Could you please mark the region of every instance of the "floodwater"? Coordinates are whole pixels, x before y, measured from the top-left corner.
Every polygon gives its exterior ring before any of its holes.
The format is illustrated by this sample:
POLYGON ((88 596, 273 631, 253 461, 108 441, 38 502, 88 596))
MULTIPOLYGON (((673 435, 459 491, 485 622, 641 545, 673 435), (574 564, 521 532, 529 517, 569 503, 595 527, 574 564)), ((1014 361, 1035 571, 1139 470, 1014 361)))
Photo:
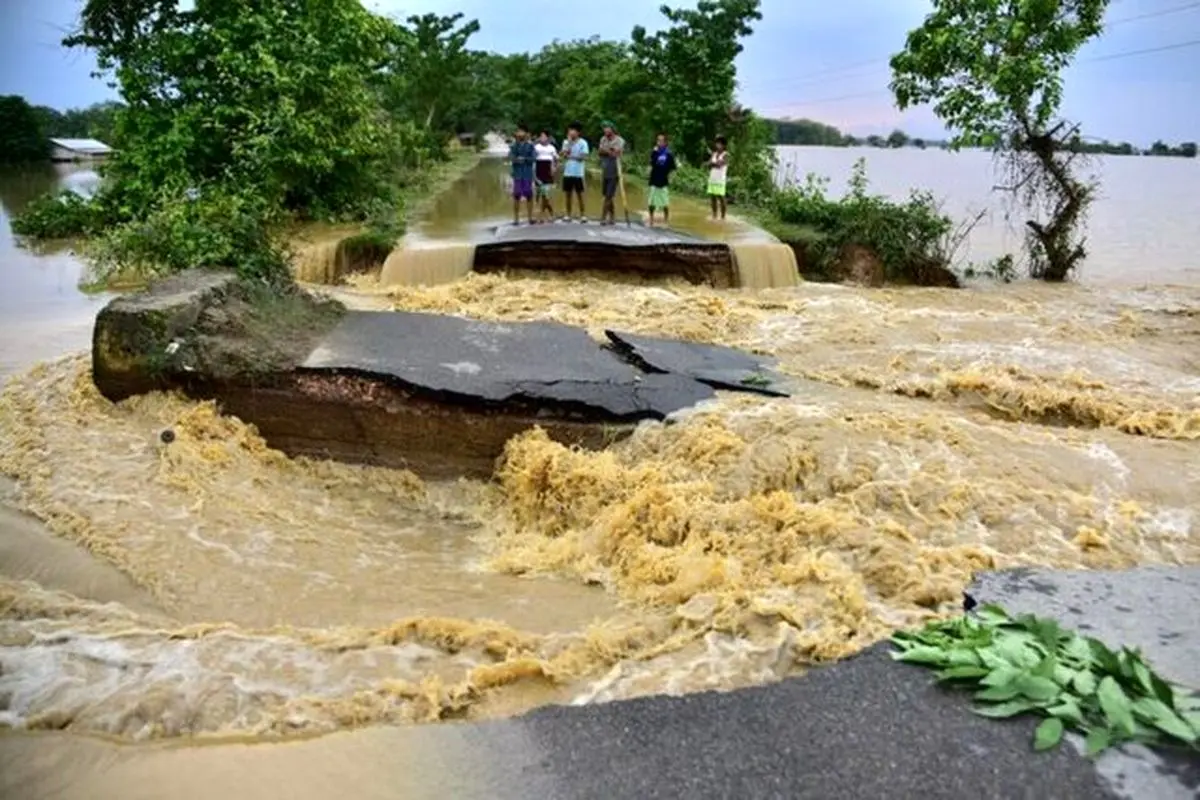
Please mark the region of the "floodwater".
MULTIPOLYGON (((1097 198, 1090 212, 1087 247, 1089 253, 1078 278, 1087 283, 1112 285, 1148 283, 1193 284, 1200 282, 1200 260, 1195 256, 1200 235, 1200 158, 1099 156, 1080 160, 1080 176, 1099 179, 1097 198)), ((929 189, 954 220, 969 220, 984 214, 960 254, 964 260, 982 262, 1021 249, 1025 215, 1009 206, 1007 194, 992 191, 993 187, 1008 184, 1002 173, 995 170, 992 154, 981 151, 952 153, 938 149, 906 149, 802 147, 780 147, 779 152, 779 176, 785 180, 802 179, 808 171, 830 178, 830 195, 841 195, 856 159, 864 158, 870 190, 903 200, 913 188, 929 189)))
MULTIPOLYGON (((455 282, 470 272, 474 258, 474 246, 494 236, 499 227, 513 225, 513 205, 508 165, 501 158, 486 158, 431 203, 427 213, 410 229, 401 246, 391 253, 381 271, 381 281, 387 285, 433 285, 455 282)), ((670 227, 678 232, 729 243, 734 253, 739 285, 753 287, 793 286, 798 279, 794 252, 763 231, 732 214, 724 220, 713 220, 710 206, 696 199, 676 194, 671 201, 670 227)), ((624 198, 619 193, 615 200, 617 225, 641 225, 648 220, 645 185, 629 180, 624 198)), ((337 256, 336 242, 327 241, 305 247, 298 274, 317 278, 339 273, 333 261, 337 256)), ((602 205, 600 180, 591 177, 586 181, 585 205, 588 227, 594 234, 602 205)), ((578 225, 551 221, 566 214, 563 194, 558 186, 553 191, 554 216, 542 217, 537 207, 533 219, 556 225, 578 225)), ((528 211, 522 203, 519 225, 528 225, 528 211)))
MULTIPOLYGON (((514 218, 508 165, 502 158, 488 158, 430 204, 430 213, 412 230, 411 243, 416 244, 454 240, 479 241, 498 225, 511 224, 514 218)), ((747 241, 762 240, 763 232, 737 219, 728 219, 723 223, 711 219, 711 207, 702 201, 676 193, 671 198, 671 228, 717 241, 747 241)), ((642 222, 648 220, 647 197, 643 181, 626 181, 626 204, 619 193, 615 199, 617 224, 624 224, 626 209, 632 222, 642 222)), ((590 224, 597 224, 602 206, 601 182, 597 176, 590 176, 585 183, 585 208, 590 224)), ((566 208, 560 180, 551 197, 556 217, 564 215, 566 208)), ((526 224, 527 210, 522 202, 520 220, 526 224)), ((540 207, 535 203, 535 220, 540 207)), ((573 214, 580 215, 577 204, 573 214)))
MULTIPOLYGON (((0 797, 327 796, 335 785, 361 796, 434 796, 454 735, 404 725, 507 716, 545 703, 582 703, 766 683, 857 651, 900 627, 955 608, 973 570, 1024 565, 1088 567, 1200 563, 1200 291, 1195 259, 1131 259, 1114 269, 1122 280, 1068 285, 982 285, 966 290, 873 290, 812 284, 786 289, 719 291, 677 283, 620 282, 565 276, 476 276, 434 287, 383 287, 368 277, 330 292, 358 308, 444 311, 500 321, 545 319, 716 342, 772 353, 800 385, 789 400, 725 395, 669 425, 649 424, 606 453, 571 452, 532 432, 514 439, 493 481, 427 484, 404 472, 289 460, 266 447, 250 428, 179 397, 149 396, 112 406, 97 395, 86 373, 87 328, 98 302, 72 291, 79 265, 66 253, 35 256, 2 235, 0 261, 8 291, 0 296, 0 471, 11 478, 0 518, 0 726, 0 797), (163 447, 157 433, 169 426, 177 441, 163 447)), ((1194 230, 1179 201, 1157 210, 1159 236, 1194 230)), ((24 201, 7 177, 0 185, 6 216, 24 201)), ((1107 228, 1093 233, 1097 254, 1121 247, 1107 228)))

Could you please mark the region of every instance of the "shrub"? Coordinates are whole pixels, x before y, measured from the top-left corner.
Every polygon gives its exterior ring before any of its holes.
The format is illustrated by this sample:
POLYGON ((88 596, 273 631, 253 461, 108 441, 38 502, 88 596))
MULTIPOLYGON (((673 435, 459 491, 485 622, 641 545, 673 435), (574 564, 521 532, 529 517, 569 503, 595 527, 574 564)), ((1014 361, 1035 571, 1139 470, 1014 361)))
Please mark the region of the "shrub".
POLYGON ((110 216, 102 203, 94 198, 85 198, 72 191, 64 190, 58 193, 50 193, 34 199, 20 215, 13 219, 11 226, 14 234, 41 239, 61 239, 96 234, 108 224, 110 216))
POLYGON ((929 267, 947 267, 956 246, 963 236, 949 217, 944 216, 930 192, 914 191, 906 202, 897 202, 882 196, 868 194, 864 160, 859 158, 854 167, 846 195, 836 201, 826 196, 828 179, 809 174, 803 184, 789 186, 775 193, 770 209, 781 223, 810 231, 806 254, 819 270, 829 272, 849 245, 865 246, 881 260, 887 281, 909 282, 929 267))
POLYGON ((101 282, 131 275, 143 279, 199 267, 220 267, 232 269, 244 277, 281 285, 290 279, 287 253, 282 241, 271 232, 276 212, 266 200, 253 193, 239 194, 216 186, 200 191, 193 190, 181 196, 165 197, 145 218, 125 223, 111 229, 95 242, 92 252, 96 277, 101 282))

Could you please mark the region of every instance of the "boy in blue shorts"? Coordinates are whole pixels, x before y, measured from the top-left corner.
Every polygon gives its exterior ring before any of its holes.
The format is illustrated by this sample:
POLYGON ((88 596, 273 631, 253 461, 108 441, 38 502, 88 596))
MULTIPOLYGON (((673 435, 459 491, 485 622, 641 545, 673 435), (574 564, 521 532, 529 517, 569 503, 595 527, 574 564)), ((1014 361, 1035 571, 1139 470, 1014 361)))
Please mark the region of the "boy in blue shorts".
POLYGON ((518 124, 515 135, 515 140, 510 149, 511 174, 513 186, 514 218, 514 225, 519 225, 521 199, 525 200, 527 204, 529 224, 533 224, 534 176, 536 153, 533 143, 529 141, 527 127, 523 124, 518 124))

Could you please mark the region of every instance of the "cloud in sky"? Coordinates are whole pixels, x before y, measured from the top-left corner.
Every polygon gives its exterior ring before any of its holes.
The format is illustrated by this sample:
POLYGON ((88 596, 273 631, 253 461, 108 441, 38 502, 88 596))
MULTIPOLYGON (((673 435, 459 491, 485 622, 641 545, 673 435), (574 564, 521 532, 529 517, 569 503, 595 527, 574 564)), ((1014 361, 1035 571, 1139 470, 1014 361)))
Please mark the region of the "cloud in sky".
MULTIPOLYGON (((931 4, 926 0, 841 0, 835 3, 762 0, 764 18, 738 61, 741 101, 772 116, 811 117, 857 133, 885 132, 896 126, 929 138, 941 135, 941 127, 927 108, 899 113, 889 95, 887 57, 902 46, 907 31, 919 23, 931 4)), ((1108 16, 1111 26, 1101 38, 1087 45, 1067 75, 1065 114, 1082 121, 1089 135, 1146 144, 1158 137, 1171 141, 1200 140, 1200 46, 1183 47, 1135 56, 1096 60, 1200 39, 1200 4, 1179 0, 1113 0, 1108 16)), ((492 0, 364 0, 371 9, 394 15, 462 12, 481 21, 482 29, 472 45, 503 52, 534 51, 550 41, 588 37, 625 38, 636 23, 654 29, 663 23, 654 0, 609 0, 603 3, 570 4, 549 0, 503 3, 492 0)), ((0 0, 0 94, 24 94, 36 103, 59 107, 80 106, 115 96, 103 83, 88 76, 96 65, 90 53, 64 50, 58 42, 76 20, 82 0, 0 0)))

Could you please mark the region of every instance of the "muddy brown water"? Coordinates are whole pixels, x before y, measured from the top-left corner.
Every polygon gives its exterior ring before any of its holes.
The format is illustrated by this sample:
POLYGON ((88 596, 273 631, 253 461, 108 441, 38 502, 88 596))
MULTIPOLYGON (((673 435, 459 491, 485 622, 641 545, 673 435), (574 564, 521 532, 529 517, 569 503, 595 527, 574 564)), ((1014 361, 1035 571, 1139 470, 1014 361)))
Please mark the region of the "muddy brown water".
MULTIPOLYGON (((367 277, 331 292, 357 308, 447 311, 490 319, 545 320, 718 342, 771 353, 803 384, 796 397, 780 400, 726 395, 670 425, 649 424, 607 453, 572 453, 533 433, 514 439, 494 481, 426 484, 403 472, 286 460, 240 423, 179 397, 151 396, 109 405, 91 387, 85 354, 97 300, 74 291, 81 265, 65 250, 40 255, 16 248, 3 225, 0 264, 8 290, 0 296, 0 470, 8 477, 0 510, 0 726, 0 795, 7 797, 210 797, 223 791, 316 798, 351 785, 360 796, 433 796, 439 784, 436 753, 453 755, 455 733, 422 735, 420 724, 511 715, 545 703, 589 702, 764 683, 855 652, 900 627, 953 608, 974 569, 1038 564, 1073 567, 1200 563, 1200 284, 1099 285, 978 287, 967 290, 865 290, 828 285, 722 292, 675 283, 620 282, 585 276, 473 277, 436 287, 384 287, 367 277), (178 436, 168 447, 157 436, 169 426, 178 436)), ((0 180, 6 218, 25 202, 31 181, 52 185, 57 175, 0 180)))

